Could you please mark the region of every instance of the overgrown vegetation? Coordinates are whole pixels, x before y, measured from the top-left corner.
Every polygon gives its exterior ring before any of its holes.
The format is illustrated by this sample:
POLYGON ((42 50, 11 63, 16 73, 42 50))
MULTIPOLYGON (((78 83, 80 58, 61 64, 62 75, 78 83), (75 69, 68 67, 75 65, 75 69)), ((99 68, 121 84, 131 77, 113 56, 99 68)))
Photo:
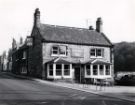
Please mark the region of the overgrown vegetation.
POLYGON ((114 44, 114 66, 115 72, 122 71, 130 71, 134 72, 133 71, 135 72, 135 42, 130 43, 126 42, 122 42, 120 43, 114 44))

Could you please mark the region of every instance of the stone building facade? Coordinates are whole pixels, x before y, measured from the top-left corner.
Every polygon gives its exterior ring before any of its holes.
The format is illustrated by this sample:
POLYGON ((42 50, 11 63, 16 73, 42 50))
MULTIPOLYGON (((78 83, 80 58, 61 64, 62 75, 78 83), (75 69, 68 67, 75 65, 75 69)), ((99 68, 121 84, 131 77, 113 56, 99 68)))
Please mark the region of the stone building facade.
POLYGON ((28 75, 28 55, 27 57, 28 51, 27 53, 28 49, 27 51, 28 47, 27 48, 26 43, 23 43, 19 44, 21 43, 17 44, 15 40, 16 39, 13 39, 12 46, 12 67, 11 72, 16 73, 14 74, 24 75, 28 75))
POLYGON ((43 25, 40 21, 40 13, 39 9, 36 9, 34 15, 34 23, 31 35, 30 37, 32 42, 32 46, 29 46, 27 50, 27 56, 28 62, 27 70, 30 76, 33 76, 46 79, 53 80, 69 80, 78 82, 82 82, 83 80, 87 80, 91 82, 95 81, 97 79, 109 79, 113 78, 113 46, 112 44, 102 31, 102 19, 98 18, 96 22, 96 27, 95 31, 91 26, 89 29, 72 27, 60 26, 44 24, 43 25))

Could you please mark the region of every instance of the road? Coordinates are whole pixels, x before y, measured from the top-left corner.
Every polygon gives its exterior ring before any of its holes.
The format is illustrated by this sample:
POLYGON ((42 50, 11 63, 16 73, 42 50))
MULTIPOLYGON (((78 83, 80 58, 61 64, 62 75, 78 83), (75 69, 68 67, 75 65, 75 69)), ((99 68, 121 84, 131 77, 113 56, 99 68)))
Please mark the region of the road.
POLYGON ((76 90, 69 89, 62 87, 55 86, 44 84, 34 81, 26 79, 22 79, 13 77, 9 75, 6 73, 0 73, 0 105, 135 105, 135 103, 130 102, 118 99, 106 97, 101 96, 90 93, 83 92, 76 90))

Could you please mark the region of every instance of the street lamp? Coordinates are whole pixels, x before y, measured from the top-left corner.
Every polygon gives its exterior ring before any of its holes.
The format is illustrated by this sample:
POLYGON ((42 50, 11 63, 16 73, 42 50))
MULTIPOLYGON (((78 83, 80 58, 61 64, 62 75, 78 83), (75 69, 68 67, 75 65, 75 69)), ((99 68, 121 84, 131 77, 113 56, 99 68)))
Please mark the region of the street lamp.
POLYGON ((29 63, 28 65, 29 61, 28 63, 29 59, 29 47, 33 46, 33 37, 31 36, 27 36, 26 40, 27 52, 27 75, 29 75, 29 63))

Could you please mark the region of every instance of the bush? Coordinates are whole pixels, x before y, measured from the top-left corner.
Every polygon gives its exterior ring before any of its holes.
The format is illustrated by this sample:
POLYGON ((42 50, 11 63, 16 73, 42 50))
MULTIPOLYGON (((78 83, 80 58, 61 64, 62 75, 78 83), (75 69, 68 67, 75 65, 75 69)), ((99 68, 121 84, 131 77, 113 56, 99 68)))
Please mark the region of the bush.
POLYGON ((115 79, 116 83, 119 85, 131 86, 135 86, 135 75, 126 75, 124 76, 123 76, 119 79, 115 79))

